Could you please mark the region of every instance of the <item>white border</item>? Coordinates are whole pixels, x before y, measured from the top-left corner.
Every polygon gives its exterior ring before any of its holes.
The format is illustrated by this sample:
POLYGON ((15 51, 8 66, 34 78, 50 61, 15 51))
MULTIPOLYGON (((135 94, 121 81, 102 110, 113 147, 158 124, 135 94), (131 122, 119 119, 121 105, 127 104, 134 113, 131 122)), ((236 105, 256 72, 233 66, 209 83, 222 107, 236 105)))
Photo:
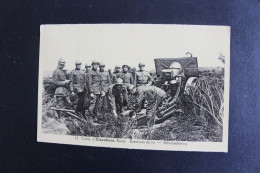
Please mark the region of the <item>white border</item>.
MULTIPOLYGON (((122 148, 135 149, 158 150, 185 151, 200 151, 207 152, 205 151, 216 152, 228 152, 228 133, 229 111, 229 92, 230 86, 229 88, 230 82, 230 58, 225 58, 225 77, 224 96, 224 100, 225 104, 224 107, 223 130, 223 138, 222 142, 192 142, 178 141, 144 140, 132 140, 144 143, 131 143, 130 139, 105 138, 87 137, 78 136, 78 137, 66 135, 62 135, 46 134, 42 133, 41 125, 42 123, 42 96, 43 68, 42 63, 43 65, 43 57, 39 57, 39 68, 38 91, 38 108, 37 141, 40 142, 55 143, 76 145, 89 146, 101 147, 122 148), (95 139, 103 139, 108 141, 98 141, 95 139), (125 140, 125 142, 119 142, 116 140, 125 140), (165 144, 165 142, 172 143, 170 144, 165 144), (110 140, 114 140, 114 142, 110 142, 110 140)), ((228 57, 230 57, 230 39, 229 42, 229 53, 228 57)), ((230 27, 228 27, 229 31, 229 39, 230 37, 230 27)), ((191 27, 194 25, 190 25, 191 27)))

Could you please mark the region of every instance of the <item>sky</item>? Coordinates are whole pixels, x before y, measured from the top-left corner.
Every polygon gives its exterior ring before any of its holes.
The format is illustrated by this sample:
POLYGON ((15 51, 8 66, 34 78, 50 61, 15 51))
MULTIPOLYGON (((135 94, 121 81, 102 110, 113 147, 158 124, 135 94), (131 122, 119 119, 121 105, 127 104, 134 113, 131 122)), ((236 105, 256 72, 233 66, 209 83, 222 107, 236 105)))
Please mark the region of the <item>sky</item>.
POLYGON ((126 64, 136 68, 139 62, 144 62, 147 70, 155 69, 154 58, 172 58, 185 57, 186 52, 191 52, 193 56, 198 58, 198 67, 216 67, 224 65, 218 59, 220 53, 225 56, 226 62, 230 57, 230 27, 226 26, 192 25, 183 25, 127 24, 68 24, 66 25, 41 25, 40 42, 40 64, 42 70, 47 71, 56 69, 59 58, 64 58, 66 62, 65 69, 71 70, 75 68, 75 61, 79 60, 83 63, 82 68, 84 68, 85 63, 91 63, 92 60, 103 61, 106 65, 106 69, 114 69, 114 65, 121 65, 126 64))

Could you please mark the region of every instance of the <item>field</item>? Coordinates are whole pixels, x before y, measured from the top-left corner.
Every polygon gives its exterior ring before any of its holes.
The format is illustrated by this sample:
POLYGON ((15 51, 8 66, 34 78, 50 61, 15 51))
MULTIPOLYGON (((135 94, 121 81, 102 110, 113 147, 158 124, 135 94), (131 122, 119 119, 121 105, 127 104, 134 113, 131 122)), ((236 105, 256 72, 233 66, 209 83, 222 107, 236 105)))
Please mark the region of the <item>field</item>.
POLYGON ((75 119, 70 116, 63 113, 59 117, 56 111, 50 110, 50 107, 55 106, 56 103, 52 93, 53 93, 55 88, 47 83, 48 79, 46 76, 44 80, 46 83, 44 84, 45 90, 43 93, 42 128, 44 133, 78 135, 102 137, 139 139, 162 140, 189 141, 203 141, 222 142, 222 134, 223 124, 222 120, 224 115, 224 68, 213 68, 209 69, 201 68, 200 70, 199 79, 195 88, 190 89, 189 94, 180 96, 177 101, 180 105, 181 111, 174 113, 170 118, 163 122, 155 125, 151 128, 136 128, 136 121, 128 117, 119 117, 116 121, 112 115, 108 113, 101 116, 102 121, 96 122, 93 121, 92 117, 88 117, 86 121, 79 120, 75 119))

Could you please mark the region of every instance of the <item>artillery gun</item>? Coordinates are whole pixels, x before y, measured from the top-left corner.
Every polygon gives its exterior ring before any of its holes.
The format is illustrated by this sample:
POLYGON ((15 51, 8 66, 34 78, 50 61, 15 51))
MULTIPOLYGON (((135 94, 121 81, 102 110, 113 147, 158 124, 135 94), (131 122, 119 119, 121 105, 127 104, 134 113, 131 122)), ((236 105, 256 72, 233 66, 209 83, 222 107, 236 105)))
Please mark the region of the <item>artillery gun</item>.
POLYGON ((185 57, 181 58, 162 58, 154 59, 156 71, 157 79, 155 82, 155 85, 163 89, 167 92, 169 89, 170 91, 170 96, 173 97, 178 97, 180 93, 181 94, 189 92, 189 88, 195 86, 197 80, 199 76, 197 57, 185 57))
MULTIPOLYGON (((161 88, 166 91, 167 97, 162 103, 157 105, 157 107, 155 123, 159 123, 171 116, 176 112, 182 112, 178 107, 176 102, 177 98, 184 94, 188 94, 191 88, 195 87, 197 81, 199 76, 197 57, 191 57, 173 58, 160 58, 154 59, 155 64, 156 76, 156 80, 154 81, 154 85, 161 88)), ((137 118, 138 125, 145 124, 146 119, 144 115, 137 118)))

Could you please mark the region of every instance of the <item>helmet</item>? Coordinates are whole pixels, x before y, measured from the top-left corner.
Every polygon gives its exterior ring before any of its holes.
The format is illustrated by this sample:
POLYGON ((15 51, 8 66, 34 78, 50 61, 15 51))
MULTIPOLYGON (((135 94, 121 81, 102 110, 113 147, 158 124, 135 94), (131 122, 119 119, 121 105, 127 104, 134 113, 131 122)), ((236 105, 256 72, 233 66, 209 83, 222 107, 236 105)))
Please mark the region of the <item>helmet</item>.
POLYGON ((142 62, 140 62, 138 66, 141 67, 146 65, 142 62))
POLYGON ((154 70, 150 70, 149 73, 151 75, 155 75, 156 73, 156 71, 154 70))
POLYGON ((170 70, 171 68, 174 75, 178 75, 181 74, 182 70, 182 68, 181 64, 177 62, 173 62, 170 66, 170 70))
POLYGON ((120 69, 121 67, 119 65, 115 65, 115 69, 120 69))
POLYGON ((60 58, 58 62, 58 64, 65 64, 65 60, 62 58, 60 58))
POLYGON ((99 65, 99 62, 97 60, 93 60, 91 65, 95 64, 99 65))
POLYGON ((122 65, 122 68, 126 67, 125 66, 129 69, 131 68, 127 65, 122 65))
POLYGON ((173 62, 170 66, 170 69, 178 69, 182 70, 182 68, 181 64, 177 62, 173 62))
POLYGON ((85 64, 85 69, 87 67, 91 67, 91 65, 89 64, 85 64))
POLYGON ((105 66, 105 65, 102 61, 101 63, 100 61, 99 66, 105 66))
POLYGON ((82 64, 81 61, 77 60, 75 63, 75 65, 81 65, 82 64))
POLYGON ((131 91, 132 90, 137 87, 134 86, 136 85, 129 84, 128 86, 127 84, 127 89, 131 91))
POLYGON ((117 78, 115 84, 123 84, 123 80, 121 78, 117 78))

